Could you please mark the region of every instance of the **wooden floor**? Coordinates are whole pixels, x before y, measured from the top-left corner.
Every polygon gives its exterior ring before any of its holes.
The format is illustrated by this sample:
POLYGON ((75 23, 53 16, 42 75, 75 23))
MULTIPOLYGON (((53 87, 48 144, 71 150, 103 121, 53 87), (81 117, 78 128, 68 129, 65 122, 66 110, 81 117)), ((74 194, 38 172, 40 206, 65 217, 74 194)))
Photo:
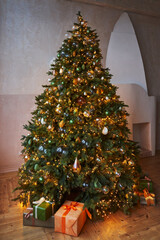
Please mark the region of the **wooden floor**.
MULTIPOLYGON (((151 206, 137 205, 132 211, 131 216, 127 216, 119 211, 103 221, 92 222, 88 219, 81 233, 78 238, 80 240, 126 240, 130 239, 141 240, 160 240, 160 152, 157 152, 156 157, 149 157, 141 159, 140 162, 142 166, 143 171, 148 174, 154 183, 155 190, 157 203, 155 207, 151 206)), ((17 184, 17 173, 13 172, 13 173, 0 174, 0 240, 72 240, 76 238, 58 233, 54 233, 54 229, 43 228, 35 227, 29 227, 23 226, 22 219, 23 210, 19 203, 12 202, 11 199, 16 196, 11 192, 17 184)))

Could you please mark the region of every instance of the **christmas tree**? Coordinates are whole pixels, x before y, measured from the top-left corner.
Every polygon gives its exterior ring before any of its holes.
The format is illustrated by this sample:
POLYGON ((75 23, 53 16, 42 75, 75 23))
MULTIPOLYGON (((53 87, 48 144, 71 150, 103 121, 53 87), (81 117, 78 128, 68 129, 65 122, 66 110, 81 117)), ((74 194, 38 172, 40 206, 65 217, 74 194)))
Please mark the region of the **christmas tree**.
POLYGON ((101 62, 102 57, 98 37, 95 31, 91 29, 83 18, 78 12, 78 23, 75 23, 71 31, 68 31, 67 38, 63 41, 62 46, 58 52, 57 56, 50 68, 49 73, 49 84, 44 86, 44 92, 36 97, 36 102, 37 108, 32 114, 32 118, 24 128, 30 133, 22 138, 22 142, 24 159, 24 163, 19 170, 19 185, 20 193, 17 198, 25 205, 28 200, 28 195, 30 195, 30 201, 37 200, 42 196, 51 201, 55 201, 57 207, 71 194, 76 191, 76 200, 85 203, 85 205, 94 217, 98 216, 102 217, 121 208, 125 213, 134 205, 134 192, 139 180, 140 169, 138 163, 139 149, 135 142, 128 140, 130 132, 127 126, 127 121, 126 117, 128 114, 125 108, 124 102, 120 101, 120 97, 116 93, 117 87, 110 83, 111 75, 108 69, 103 68, 101 62))

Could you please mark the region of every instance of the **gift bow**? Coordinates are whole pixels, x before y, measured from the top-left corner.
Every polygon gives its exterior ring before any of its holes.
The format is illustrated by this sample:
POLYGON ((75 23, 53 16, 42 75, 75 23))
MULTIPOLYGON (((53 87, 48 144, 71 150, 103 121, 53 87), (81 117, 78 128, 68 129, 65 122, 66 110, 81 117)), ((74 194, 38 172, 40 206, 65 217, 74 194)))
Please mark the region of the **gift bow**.
POLYGON ((144 192, 144 196, 146 200, 148 206, 154 204, 154 202, 155 194, 151 193, 148 193, 150 192, 146 189, 144 189, 143 192, 144 192))
POLYGON ((76 202, 71 202, 71 204, 69 205, 65 205, 63 206, 66 211, 67 209, 68 213, 71 209, 75 211, 76 210, 78 209, 76 208, 79 204, 76 202))
POLYGON ((144 179, 150 181, 152 180, 148 177, 146 176, 145 176, 144 179))
MULTIPOLYGON (((77 208, 78 205, 80 205, 76 202, 71 202, 71 204, 69 205, 65 205, 63 206, 67 213, 66 216, 71 209, 75 211, 80 208, 77 208)), ((92 215, 91 214, 88 210, 87 208, 83 209, 86 211, 87 215, 90 219, 92 219, 92 215)))

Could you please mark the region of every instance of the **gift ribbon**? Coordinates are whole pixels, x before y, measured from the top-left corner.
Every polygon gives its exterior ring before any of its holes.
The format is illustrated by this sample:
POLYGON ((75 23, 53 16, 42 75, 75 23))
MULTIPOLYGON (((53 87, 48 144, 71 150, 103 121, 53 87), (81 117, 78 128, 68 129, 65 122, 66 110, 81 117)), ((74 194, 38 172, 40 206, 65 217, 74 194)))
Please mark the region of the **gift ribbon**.
POLYGON ((37 201, 34 201, 33 204, 37 204, 35 207, 35 219, 39 218, 38 217, 38 207, 41 203, 45 201, 45 198, 43 197, 41 198, 37 201))
POLYGON ((30 210, 26 215, 25 213, 25 218, 27 218, 27 220, 32 212, 33 214, 33 210, 30 210))
POLYGON ((76 202, 71 202, 71 204, 69 205, 65 205, 63 206, 66 211, 63 213, 62 218, 62 233, 65 233, 65 228, 66 228, 65 224, 65 220, 66 216, 70 211, 71 209, 75 211, 77 210, 77 206, 80 205, 76 202))
MULTIPOLYGON (((62 233, 65 233, 66 223, 65 225, 66 220, 65 219, 67 215, 70 211, 71 209, 75 211, 79 209, 80 210, 82 210, 82 207, 76 207, 80 204, 76 202, 71 202, 71 204, 69 205, 63 205, 63 207, 66 211, 63 213, 62 218, 62 233)), ((84 209, 90 219, 92 219, 92 216, 86 207, 85 209, 84 209)))
POLYGON ((148 191, 150 188, 150 184, 151 180, 149 177, 145 176, 144 179, 148 181, 150 181, 150 182, 147 183, 148 187, 148 191))

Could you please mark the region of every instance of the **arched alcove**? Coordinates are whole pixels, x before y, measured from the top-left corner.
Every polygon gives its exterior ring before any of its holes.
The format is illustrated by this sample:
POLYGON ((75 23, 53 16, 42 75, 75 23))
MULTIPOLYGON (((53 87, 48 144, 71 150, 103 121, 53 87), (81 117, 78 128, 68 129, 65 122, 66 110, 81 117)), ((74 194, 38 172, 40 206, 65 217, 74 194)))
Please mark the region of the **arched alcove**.
POLYGON ((123 13, 120 17, 115 26, 111 34, 106 60, 106 67, 110 68, 111 72, 113 75, 111 82, 119 87, 117 93, 120 97, 129 107, 127 110, 130 115, 128 118, 128 126, 131 132, 130 138, 139 143, 142 151, 143 156, 155 155, 155 97, 149 97, 148 94, 145 75, 143 63, 139 47, 133 26, 127 13, 123 13))
POLYGON ((106 61, 106 67, 109 67, 111 70, 111 74, 113 74, 112 83, 115 84, 137 84, 144 88, 147 92, 147 88, 145 75, 143 63, 139 47, 135 33, 130 19, 127 13, 123 13, 120 17, 115 26, 112 33, 111 34, 110 42, 109 43, 106 61))

